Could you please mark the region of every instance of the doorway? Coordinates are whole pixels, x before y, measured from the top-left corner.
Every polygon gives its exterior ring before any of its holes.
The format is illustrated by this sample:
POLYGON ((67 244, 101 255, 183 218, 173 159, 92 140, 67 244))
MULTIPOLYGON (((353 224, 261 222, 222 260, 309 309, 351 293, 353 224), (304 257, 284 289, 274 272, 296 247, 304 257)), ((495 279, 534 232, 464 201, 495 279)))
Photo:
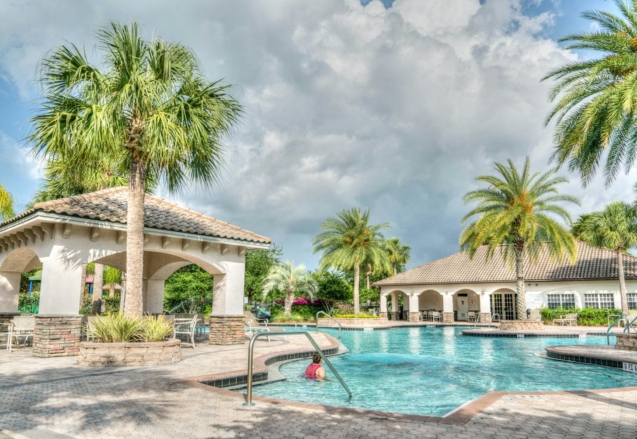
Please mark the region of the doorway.
POLYGON ((500 292, 491 294, 491 310, 492 316, 496 314, 500 317, 500 320, 515 320, 517 316, 516 309, 516 293, 512 292, 500 292))
POLYGON ((468 303, 468 296, 466 293, 458 294, 457 301, 457 321, 467 321, 468 303))

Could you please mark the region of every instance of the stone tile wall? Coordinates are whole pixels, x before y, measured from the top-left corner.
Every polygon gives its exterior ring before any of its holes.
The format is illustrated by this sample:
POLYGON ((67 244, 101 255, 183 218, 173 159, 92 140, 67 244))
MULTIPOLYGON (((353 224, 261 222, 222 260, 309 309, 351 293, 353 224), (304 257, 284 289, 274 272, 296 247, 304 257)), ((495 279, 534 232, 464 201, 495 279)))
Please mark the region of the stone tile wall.
POLYGON ((482 323, 490 323, 492 322, 492 318, 490 313, 479 313, 479 322, 482 323))
POLYGON ((616 336, 616 344, 614 348, 624 350, 637 351, 637 334, 633 333, 632 334, 626 333, 617 333, 616 336))
POLYGON ((65 316, 55 315, 36 315, 35 332, 33 346, 33 356, 38 357, 76 356, 79 354, 82 323, 82 316, 78 315, 65 316))
POLYGON ((420 313, 418 312, 410 312, 409 315, 409 321, 412 322, 416 322, 420 321, 420 313))
POLYGON ((224 345, 245 344, 245 316, 229 315, 223 316, 215 315, 211 315, 210 320, 209 343, 213 345, 224 345))
POLYGON ((391 313, 391 320, 395 321, 399 320, 400 314, 398 311, 394 311, 392 312, 391 313))
POLYGON ((452 312, 443 312, 442 315, 442 322, 445 323, 454 323, 454 313, 452 312))
POLYGON ((500 329, 503 330, 519 331, 524 330, 543 330, 544 326, 543 322, 539 321, 531 320, 503 320, 501 322, 500 329))
POLYGON ((108 343, 86 342, 81 343, 79 352, 78 365, 85 366, 146 366, 177 363, 182 360, 181 347, 181 340, 173 339, 162 342, 122 343, 108 343))

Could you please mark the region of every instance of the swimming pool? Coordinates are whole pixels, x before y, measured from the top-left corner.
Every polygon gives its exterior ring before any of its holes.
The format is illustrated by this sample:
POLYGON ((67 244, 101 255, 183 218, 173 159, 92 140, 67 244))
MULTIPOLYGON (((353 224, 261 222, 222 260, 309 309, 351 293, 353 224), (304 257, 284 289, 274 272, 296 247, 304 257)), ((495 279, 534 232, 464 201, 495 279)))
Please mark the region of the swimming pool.
MULTIPOLYGON (((253 388, 254 395, 325 405, 431 416, 443 416, 457 407, 490 391, 574 390, 611 388, 637 385, 636 375, 604 367, 574 364, 543 359, 532 354, 543 351, 546 346, 582 344, 605 344, 606 337, 568 338, 494 338, 461 336, 462 328, 441 327, 437 328, 404 328, 375 331, 342 331, 342 342, 352 352, 329 359, 353 392, 353 398, 349 401, 345 391, 335 379, 320 382, 304 378, 303 373, 308 363, 307 359, 284 364, 281 369, 287 380, 253 388)), ((336 331, 324 330, 336 337, 336 331)))

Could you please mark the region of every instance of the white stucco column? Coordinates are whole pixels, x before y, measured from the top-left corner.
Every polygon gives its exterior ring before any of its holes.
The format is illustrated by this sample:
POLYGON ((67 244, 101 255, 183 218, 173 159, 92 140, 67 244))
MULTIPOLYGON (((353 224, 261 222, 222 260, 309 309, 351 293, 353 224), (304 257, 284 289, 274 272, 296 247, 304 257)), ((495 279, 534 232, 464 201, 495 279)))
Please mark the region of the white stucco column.
POLYGON ((419 297, 416 293, 412 292, 409 295, 409 321, 416 322, 420 320, 419 315, 420 317, 419 306, 419 297))
POLYGON ((442 321, 445 323, 451 323, 454 321, 453 304, 453 294, 447 290, 443 295, 443 308, 442 321))
POLYGON ((164 292, 165 281, 162 279, 150 279, 144 281, 144 313, 159 314, 163 312, 164 292))
POLYGON ((18 312, 19 294, 21 272, 0 272, 0 313, 7 312, 18 312))
POLYGON ((486 291, 482 291, 479 295, 480 304, 479 321, 482 323, 491 323, 491 302, 490 304, 491 293, 487 293, 486 291))
POLYGON ((82 264, 74 259, 66 247, 55 245, 49 256, 42 259, 43 266, 42 271, 42 278, 39 309, 39 314, 51 314, 74 315, 79 314, 79 306, 81 298, 82 272, 82 264))
POLYGON ((227 262, 222 265, 226 272, 225 274, 215 274, 214 276, 212 313, 210 319, 210 327, 209 338, 210 344, 219 345, 244 344, 244 339, 245 335, 243 309, 244 285, 245 264, 242 262, 227 262))
POLYGON ((398 320, 399 316, 398 296, 398 292, 393 292, 391 293, 392 305, 392 320, 398 320))
POLYGON ((409 295, 404 293, 402 294, 403 302, 403 310, 405 311, 409 311, 410 309, 410 304, 409 295))
POLYGON ((381 318, 387 319, 387 313, 388 309, 387 302, 387 294, 382 294, 381 292, 380 297, 380 314, 381 318))

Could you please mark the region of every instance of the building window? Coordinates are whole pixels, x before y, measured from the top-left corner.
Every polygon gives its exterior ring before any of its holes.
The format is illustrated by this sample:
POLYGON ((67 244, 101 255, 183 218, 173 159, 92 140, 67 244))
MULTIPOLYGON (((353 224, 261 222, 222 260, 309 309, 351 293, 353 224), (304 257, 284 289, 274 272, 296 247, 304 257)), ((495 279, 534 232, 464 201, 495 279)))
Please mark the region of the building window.
POLYGON ((631 309, 637 309, 637 293, 629 293, 627 294, 628 308, 631 309))
POLYGON ((552 309, 563 308, 575 308, 575 294, 547 294, 547 304, 548 308, 552 309))
POLYGON ((614 309, 614 294, 603 294, 585 294, 585 307, 595 308, 602 309, 614 309))

